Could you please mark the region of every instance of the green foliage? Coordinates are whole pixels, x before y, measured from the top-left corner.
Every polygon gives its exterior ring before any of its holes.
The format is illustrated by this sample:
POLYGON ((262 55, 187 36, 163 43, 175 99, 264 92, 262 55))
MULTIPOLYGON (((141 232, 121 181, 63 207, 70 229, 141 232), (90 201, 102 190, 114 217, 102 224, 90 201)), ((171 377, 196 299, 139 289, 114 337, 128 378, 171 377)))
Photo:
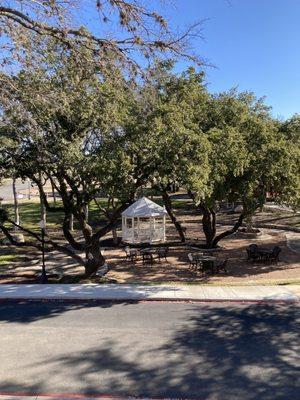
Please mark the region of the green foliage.
POLYGON ((264 204, 267 194, 272 194, 277 202, 285 202, 289 204, 295 204, 299 198, 299 150, 299 142, 287 140, 289 134, 283 135, 282 130, 291 132, 289 136, 295 139, 296 121, 291 124, 284 124, 282 128, 279 122, 273 119, 269 113, 269 108, 265 106, 262 99, 257 100, 253 94, 247 92, 241 93, 232 90, 216 96, 212 96, 209 102, 206 120, 200 126, 207 136, 211 144, 210 161, 211 168, 208 183, 209 189, 206 196, 199 196, 209 207, 213 207, 217 202, 226 199, 230 201, 243 200, 245 213, 251 213, 259 206, 264 204))
POLYGON ((61 224, 73 214, 87 241, 91 240, 93 229, 87 225, 84 214, 85 205, 93 204, 94 198, 100 195, 109 199, 98 208, 108 217, 119 205, 125 206, 138 193, 150 187, 160 190, 167 188, 171 181, 194 194, 194 199, 210 212, 223 200, 242 201, 245 214, 252 214, 257 207, 264 204, 267 194, 271 194, 278 203, 284 202, 297 207, 299 203, 299 166, 300 162, 299 137, 300 117, 296 116, 284 123, 274 120, 262 99, 256 99, 252 93, 233 90, 215 95, 209 94, 205 85, 203 73, 198 73, 191 68, 179 75, 174 75, 172 62, 158 62, 146 71, 144 79, 132 81, 112 58, 109 68, 91 62, 93 49, 83 46, 66 52, 63 46, 51 39, 40 43, 36 51, 38 63, 23 70, 13 77, 6 77, 6 83, 0 89, 0 99, 3 112, 0 133, 1 142, 0 176, 28 177, 38 184, 42 193, 46 180, 52 180, 62 199, 61 212, 55 214, 61 224), (83 55, 78 63, 78 54, 83 55))
POLYGON ((129 156, 136 164, 141 176, 148 172, 151 181, 154 186, 164 187, 170 182, 175 181, 180 185, 196 190, 205 192, 209 169, 208 156, 209 143, 206 137, 199 128, 196 122, 196 117, 206 100, 208 96, 203 84, 203 74, 196 74, 192 69, 177 77, 171 72, 172 64, 157 64, 154 68, 149 70, 146 81, 140 88, 140 92, 135 103, 135 115, 126 127, 128 143, 127 147, 129 156))

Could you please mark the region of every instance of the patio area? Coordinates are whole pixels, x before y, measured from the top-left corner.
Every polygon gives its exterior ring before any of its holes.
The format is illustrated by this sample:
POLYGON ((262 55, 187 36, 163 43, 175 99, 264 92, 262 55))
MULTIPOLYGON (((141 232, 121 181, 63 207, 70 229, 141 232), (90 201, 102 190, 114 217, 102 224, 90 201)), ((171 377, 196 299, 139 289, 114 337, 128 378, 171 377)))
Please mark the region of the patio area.
MULTIPOLYGON (((300 253, 290 247, 291 242, 299 244, 300 234, 293 234, 293 240, 287 240, 288 232, 271 229, 263 229, 261 237, 256 239, 248 239, 232 236, 222 240, 220 248, 212 254, 216 257, 215 263, 223 261, 228 257, 227 274, 222 271, 218 274, 204 273, 194 271, 189 268, 188 254, 200 252, 205 250, 193 246, 205 243, 199 216, 182 213, 180 218, 186 228, 187 241, 191 246, 180 244, 174 227, 168 219, 166 225, 166 242, 161 247, 168 246, 167 262, 163 257, 160 262, 156 258, 152 264, 148 261, 143 264, 142 256, 135 262, 126 260, 125 246, 111 247, 103 245, 105 257, 110 269, 105 278, 106 282, 123 283, 191 283, 225 284, 253 284, 300 283, 300 253), (275 246, 280 246, 281 250, 278 263, 247 262, 247 247, 252 244, 256 244, 260 247, 272 250, 275 246)), ((7 262, 0 263, 0 283, 32 283, 36 281, 36 276, 41 270, 41 255, 37 250, 28 248, 24 254, 24 249, 19 249, 8 247, 0 252, 7 251, 7 262)), ((61 253, 56 252, 46 255, 46 264, 47 272, 58 276, 80 276, 83 272, 83 268, 75 263, 72 259, 61 253)), ((226 226, 219 226, 218 230, 226 229, 226 226)), ((109 233, 104 239, 112 239, 109 233)), ((149 245, 155 249, 156 245, 149 245)), ((83 278, 80 282, 87 282, 83 278)), ((120 229, 117 234, 121 236, 120 229)), ((133 244, 132 247, 138 247, 133 244)))
POLYGON ((125 259, 126 255, 123 249, 107 249, 105 253, 107 261, 111 267, 107 277, 120 283, 145 282, 174 282, 215 283, 232 284, 237 283, 247 284, 253 282, 275 282, 300 280, 300 272, 299 253, 294 252, 287 244, 285 233, 276 231, 269 230, 265 232, 265 238, 258 241, 252 241, 232 237, 227 239, 222 242, 222 247, 213 253, 216 258, 216 262, 222 261, 228 258, 227 275, 223 272, 212 274, 208 271, 204 273, 197 271, 193 271, 189 268, 188 253, 195 253, 203 250, 184 245, 170 246, 167 258, 167 261, 163 260, 159 261, 155 259, 153 263, 143 263, 142 256, 133 262, 125 259), (280 246, 281 251, 278 263, 247 262, 247 248, 252 242, 271 250, 275 246, 280 246))

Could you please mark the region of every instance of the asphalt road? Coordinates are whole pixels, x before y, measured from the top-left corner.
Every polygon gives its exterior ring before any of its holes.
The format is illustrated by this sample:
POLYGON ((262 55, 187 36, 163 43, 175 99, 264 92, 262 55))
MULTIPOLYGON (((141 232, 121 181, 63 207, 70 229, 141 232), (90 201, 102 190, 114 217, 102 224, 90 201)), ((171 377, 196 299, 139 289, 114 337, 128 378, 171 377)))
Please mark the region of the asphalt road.
POLYGON ((27 302, 0 302, 0 392, 47 393, 69 393, 143 396, 159 398, 172 397, 205 399, 210 400, 261 400, 270 399, 295 400, 300 398, 300 324, 299 305, 270 305, 254 304, 250 305, 171 303, 131 303, 27 302))

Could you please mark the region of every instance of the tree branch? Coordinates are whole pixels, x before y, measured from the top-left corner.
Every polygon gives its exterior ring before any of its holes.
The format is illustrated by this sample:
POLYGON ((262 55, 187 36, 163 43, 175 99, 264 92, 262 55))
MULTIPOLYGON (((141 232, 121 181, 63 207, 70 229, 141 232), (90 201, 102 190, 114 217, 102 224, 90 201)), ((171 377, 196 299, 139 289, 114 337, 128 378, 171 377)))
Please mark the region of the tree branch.
POLYGON ((235 233, 242 224, 244 219, 246 215, 243 213, 239 216, 238 220, 231 229, 228 230, 221 233, 214 238, 213 243, 213 247, 215 247, 219 241, 232 234, 235 233))
POLYGON ((71 214, 68 214, 67 216, 66 214, 63 223, 63 232, 66 239, 72 247, 76 250, 80 251, 84 251, 85 249, 85 245, 76 241, 69 228, 70 226, 70 220, 71 214))
POLYGON ((107 233, 111 231, 116 225, 121 214, 131 203, 125 202, 127 203, 124 203, 116 209, 112 216, 111 215, 109 223, 106 226, 102 228, 93 235, 93 240, 98 240, 102 237, 107 233))

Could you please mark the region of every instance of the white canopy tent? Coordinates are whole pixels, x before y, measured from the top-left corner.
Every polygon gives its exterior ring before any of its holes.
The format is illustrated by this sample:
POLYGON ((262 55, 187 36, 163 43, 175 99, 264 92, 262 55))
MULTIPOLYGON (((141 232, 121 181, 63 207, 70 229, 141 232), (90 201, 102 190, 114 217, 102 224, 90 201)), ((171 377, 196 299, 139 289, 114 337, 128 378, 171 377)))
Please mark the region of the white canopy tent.
POLYGON ((146 197, 142 197, 125 210, 122 214, 122 241, 128 243, 142 243, 165 242, 165 234, 166 210, 146 197))

